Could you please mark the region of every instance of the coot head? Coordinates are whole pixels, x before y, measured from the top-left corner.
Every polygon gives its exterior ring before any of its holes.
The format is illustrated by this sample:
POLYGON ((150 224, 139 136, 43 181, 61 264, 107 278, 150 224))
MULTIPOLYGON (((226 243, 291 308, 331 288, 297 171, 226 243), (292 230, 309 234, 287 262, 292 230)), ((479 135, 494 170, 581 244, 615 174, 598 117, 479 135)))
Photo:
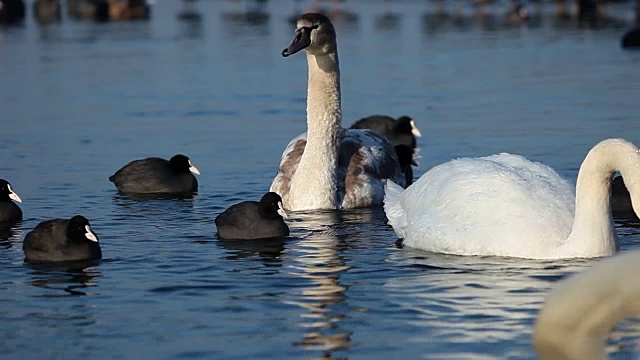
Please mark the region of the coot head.
POLYGON ((268 192, 261 198, 260 203, 259 211, 262 216, 266 218, 276 218, 280 217, 285 218, 289 218, 283 207, 282 198, 277 193, 273 192, 268 192))
POLYGON ((0 201, 9 201, 13 200, 18 202, 22 202, 21 198, 13 191, 11 184, 7 181, 3 179, 0 179, 0 201))
POLYGON ((90 241, 98 243, 98 237, 92 230, 87 219, 80 215, 76 215, 70 219, 67 228, 67 235, 70 241, 79 243, 86 241, 90 241))
POLYGON ((199 170, 193 165, 191 161, 187 156, 180 154, 174 156, 169 160, 170 166, 176 173, 191 173, 195 174, 200 175, 199 170))
POLYGON ((417 137, 421 137, 422 135, 416 124, 414 120, 408 116, 402 116, 397 119, 396 126, 396 132, 408 134, 410 133, 417 137))

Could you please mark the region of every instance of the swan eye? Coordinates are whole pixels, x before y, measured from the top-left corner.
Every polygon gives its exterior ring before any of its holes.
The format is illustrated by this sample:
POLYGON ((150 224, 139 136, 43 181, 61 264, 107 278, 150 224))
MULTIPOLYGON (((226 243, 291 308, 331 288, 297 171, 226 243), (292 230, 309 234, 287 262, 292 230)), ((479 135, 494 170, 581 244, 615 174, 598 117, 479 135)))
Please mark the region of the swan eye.
POLYGON ((320 28, 319 27, 319 25, 315 24, 317 25, 307 26, 302 26, 301 29, 302 30, 306 31, 310 33, 312 30, 320 28))

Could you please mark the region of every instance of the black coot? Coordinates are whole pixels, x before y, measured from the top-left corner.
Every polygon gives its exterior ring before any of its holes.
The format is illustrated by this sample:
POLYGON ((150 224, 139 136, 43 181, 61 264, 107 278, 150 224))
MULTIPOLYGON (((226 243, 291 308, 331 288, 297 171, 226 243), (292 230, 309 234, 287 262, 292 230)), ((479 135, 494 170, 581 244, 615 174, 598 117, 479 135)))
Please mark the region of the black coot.
POLYGON ((200 174, 199 170, 193 165, 188 157, 180 154, 172 157, 170 160, 154 157, 138 160, 134 160, 120 169, 108 179, 115 184, 120 194, 164 194, 189 195, 197 192, 198 186, 198 182, 193 174, 200 174))
POLYGON ((261 198, 260 202, 252 201, 246 201, 233 205, 216 217, 215 221, 217 228, 219 238, 228 240, 243 239, 253 239, 283 237, 289 235, 289 229, 282 218, 288 216, 282 207, 282 198, 276 193, 272 192, 268 192, 261 198))
POLYGON ((79 214, 69 219, 55 219, 42 222, 26 235, 23 244, 23 250, 25 254, 26 261, 38 263, 45 262, 57 262, 101 259, 102 255, 97 235, 91 230, 88 220, 79 214))
POLYGON ((11 225, 22 220, 23 215, 21 210, 19 206, 12 201, 22 202, 21 198, 14 192, 10 183, 4 179, 0 179, 0 224, 7 224, 11 225))

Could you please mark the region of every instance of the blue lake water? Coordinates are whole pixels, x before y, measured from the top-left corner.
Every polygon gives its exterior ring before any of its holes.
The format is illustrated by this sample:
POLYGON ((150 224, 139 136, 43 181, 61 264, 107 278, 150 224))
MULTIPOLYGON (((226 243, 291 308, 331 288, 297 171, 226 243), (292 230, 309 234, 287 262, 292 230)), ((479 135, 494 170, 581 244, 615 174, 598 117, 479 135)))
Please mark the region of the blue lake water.
MULTIPOLYGON (((287 141, 305 130, 306 64, 303 55, 284 59, 279 54, 293 37, 293 26, 286 21, 293 11, 292 2, 270 2, 268 22, 254 25, 228 18, 223 14, 244 9, 243 3, 209 1, 194 4, 203 16, 200 22, 181 22, 175 17, 182 4, 170 0, 155 3, 151 22, 97 24, 65 20, 60 24, 40 27, 30 18, 23 27, 0 28, 0 177, 8 179, 23 200, 24 221, 0 247, 0 352, 3 358, 135 358, 139 359, 422 358, 435 359, 534 358, 530 338, 535 316, 546 294, 560 278, 590 266, 595 260, 536 261, 515 259, 447 256, 394 246, 396 238, 381 209, 293 214, 291 236, 280 242, 222 242, 215 238, 214 216, 235 202, 257 199, 268 189, 287 141), (100 238, 104 259, 87 267, 71 269, 25 266, 21 247, 23 236, 41 220, 84 214, 100 238), (199 194, 190 200, 141 202, 118 196, 107 177, 130 160, 151 156, 169 157, 177 153, 187 154, 201 171, 199 194)), ((433 14, 433 4, 417 1, 394 2, 390 8, 400 16, 397 23, 381 26, 378 18, 390 4, 360 0, 344 6, 361 14, 356 23, 336 23, 341 63, 344 125, 371 114, 411 115, 422 129, 420 175, 434 165, 460 156, 483 156, 499 152, 517 153, 550 165, 573 182, 586 151, 606 137, 623 137, 640 145, 640 53, 622 52, 618 42, 626 27, 609 27, 596 30, 556 24, 546 14, 539 26, 504 27, 505 5, 489 7, 489 15, 480 20, 469 7, 461 24, 431 22, 424 14, 433 14)), ((634 352, 639 322, 621 323, 610 341, 612 358, 624 359, 634 352)), ((639 228, 619 220, 622 250, 640 247, 639 228)), ((608 9, 630 24, 631 3, 608 9)))

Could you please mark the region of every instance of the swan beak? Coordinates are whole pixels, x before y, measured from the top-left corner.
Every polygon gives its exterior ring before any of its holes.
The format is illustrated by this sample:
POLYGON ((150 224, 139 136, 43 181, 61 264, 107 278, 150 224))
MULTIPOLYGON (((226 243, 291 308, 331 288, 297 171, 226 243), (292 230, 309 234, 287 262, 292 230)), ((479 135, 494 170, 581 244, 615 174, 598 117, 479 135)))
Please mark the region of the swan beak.
POLYGON ((192 164, 190 160, 189 161, 189 171, 194 174, 200 175, 200 171, 192 164))
POLYGON ((417 137, 421 137, 422 135, 420 131, 416 125, 414 120, 411 120, 410 124, 411 126, 411 131, 413 135, 417 137))
POLYGON ((308 47, 311 43, 311 28, 303 27, 302 28, 296 29, 294 37, 289 46, 282 51, 282 56, 287 57, 296 53, 308 47))
POLYGON ((22 201, 20 197, 12 190, 11 186, 7 184, 7 188, 9 192, 9 198, 13 200, 21 203, 22 201))
POLYGON ((96 235, 91 229, 89 225, 86 225, 85 228, 86 231, 85 236, 88 240, 98 243, 98 239, 96 235))
POLYGON ((284 209, 283 206, 282 202, 278 202, 278 208, 277 213, 284 218, 288 218, 288 215, 284 209))

